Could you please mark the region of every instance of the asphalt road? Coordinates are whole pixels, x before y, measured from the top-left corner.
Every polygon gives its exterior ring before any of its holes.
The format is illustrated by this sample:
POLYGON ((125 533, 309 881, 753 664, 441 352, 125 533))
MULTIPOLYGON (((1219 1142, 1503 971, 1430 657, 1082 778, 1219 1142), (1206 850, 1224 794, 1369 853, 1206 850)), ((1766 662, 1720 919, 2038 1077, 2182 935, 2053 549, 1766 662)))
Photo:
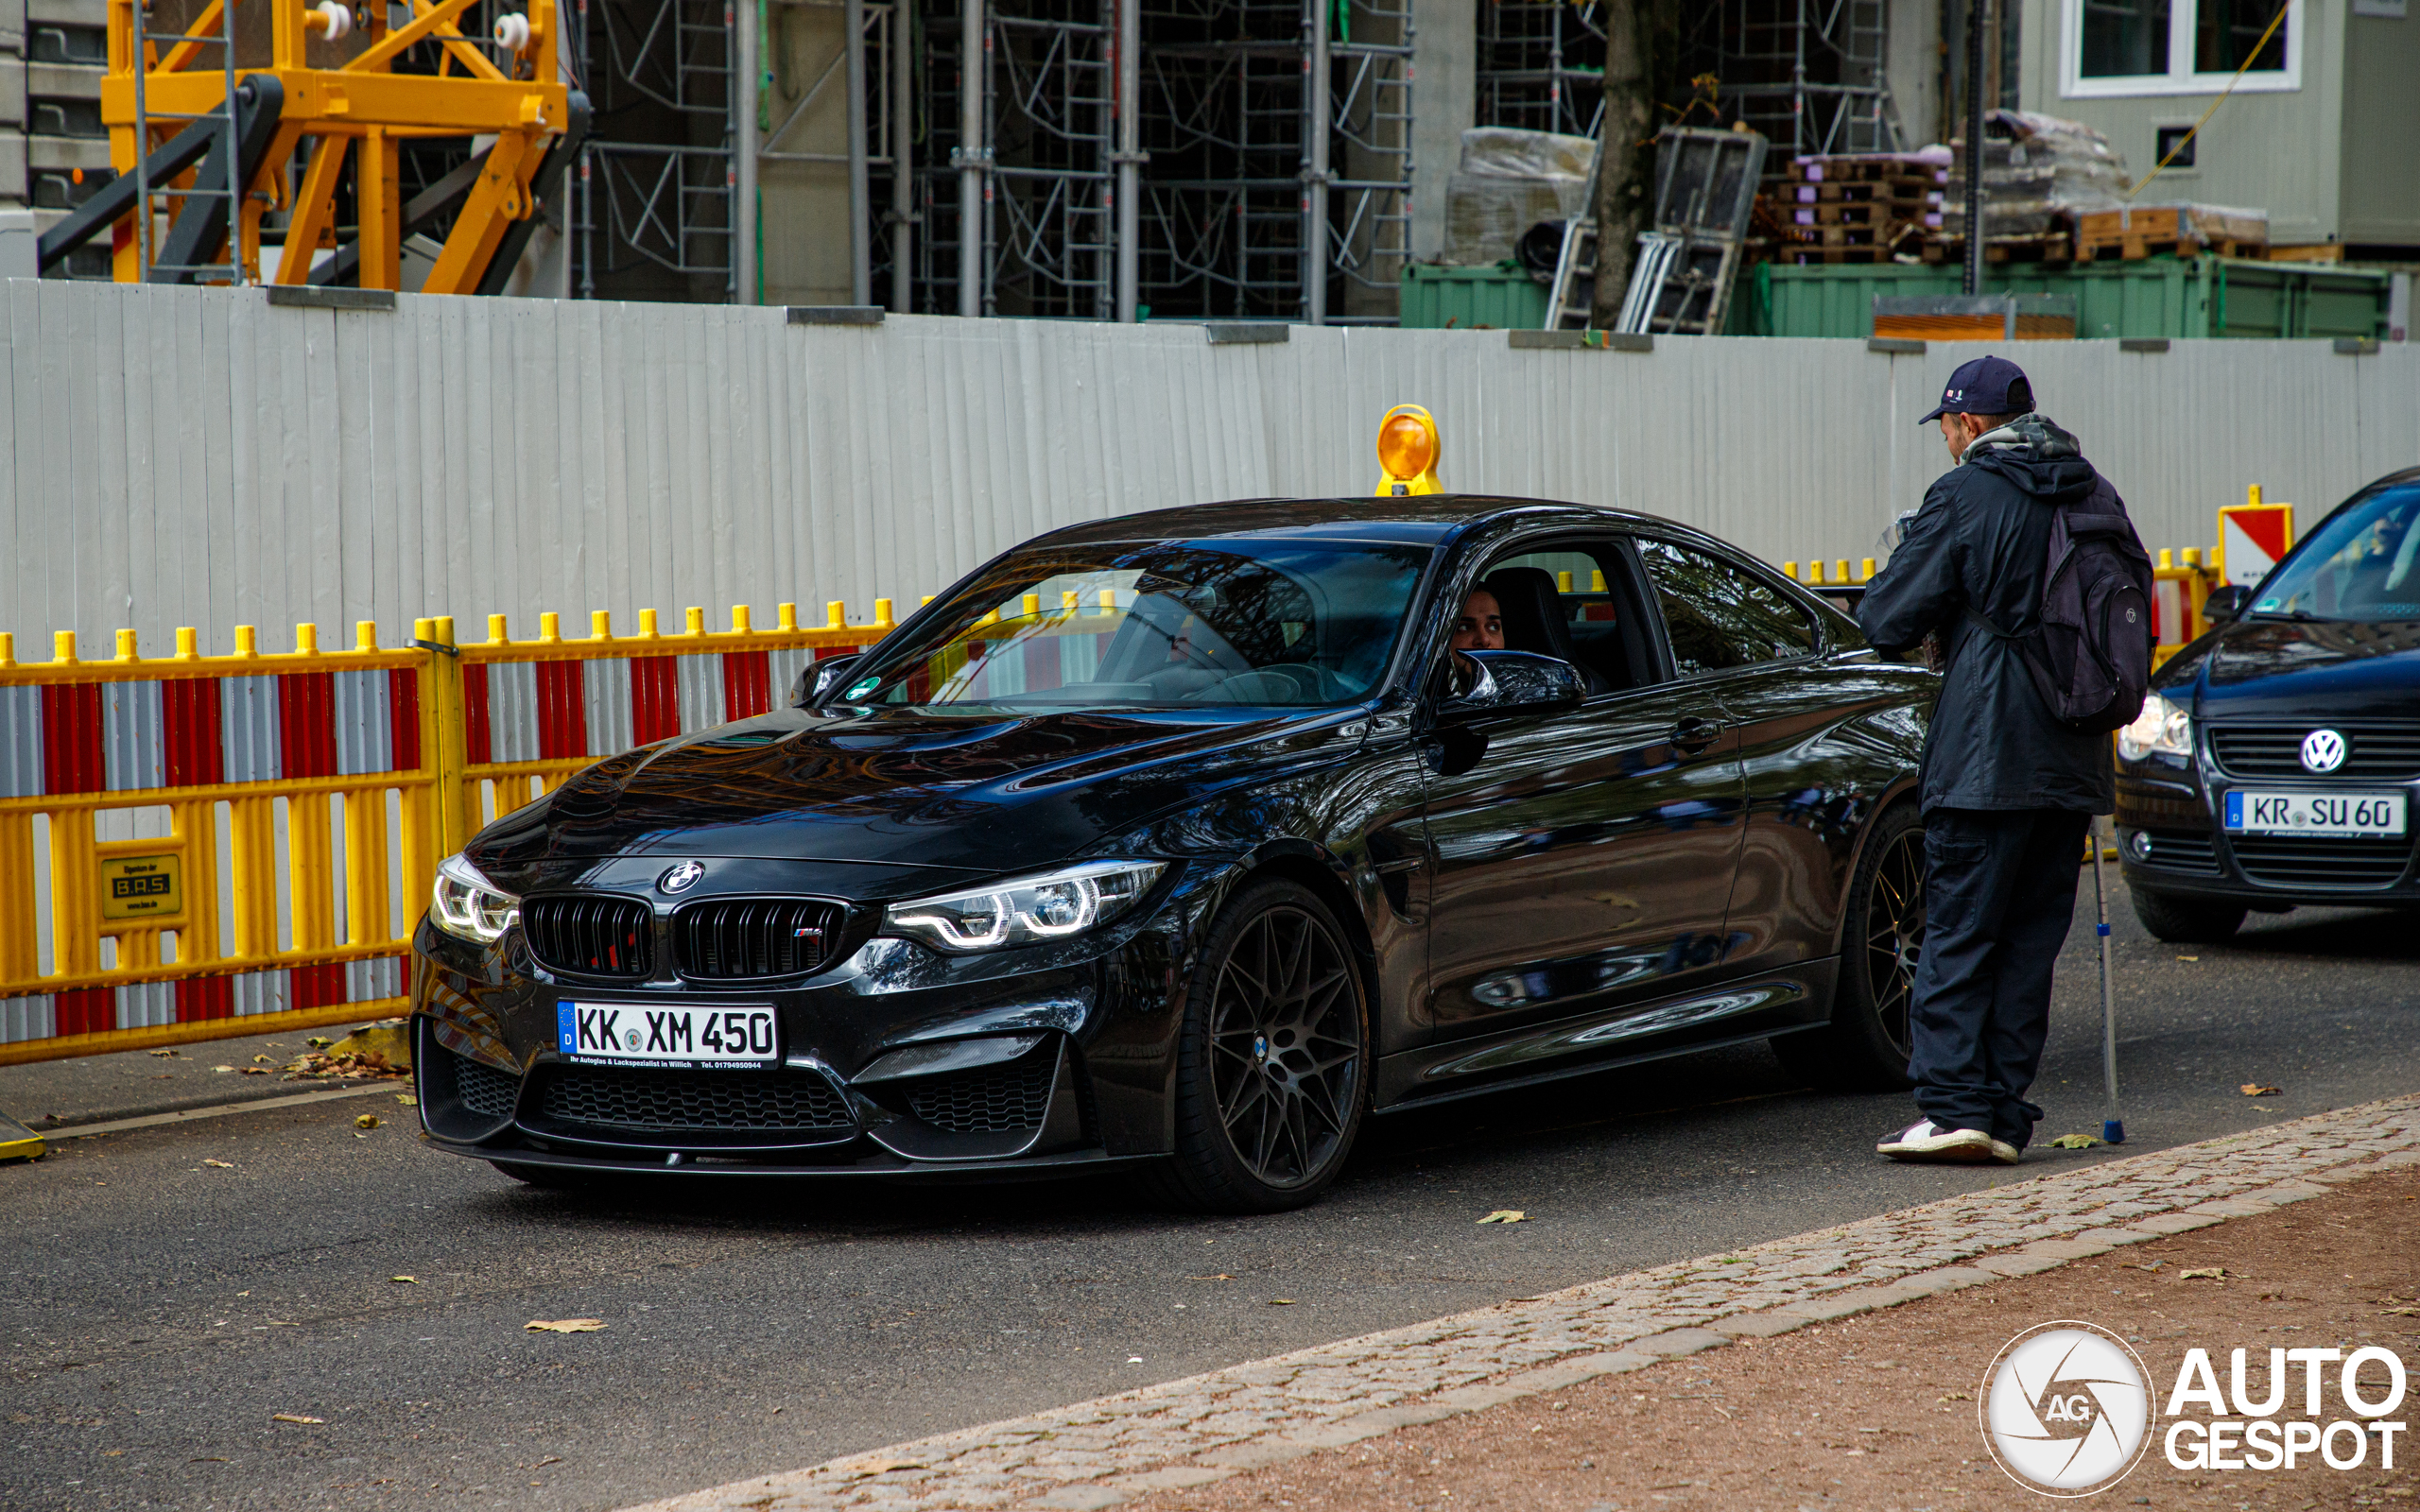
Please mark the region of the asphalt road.
MULTIPOLYGON (((544 1194, 418 1143, 410 1110, 381 1095, 67 1142, 41 1164, 0 1170, 7 1222, 6 1433, 0 1439, 0 1507, 613 1507, 1883 1211, 2103 1157, 2041 1148, 2019 1170, 1896 1167, 1871 1155, 1874 1138, 1911 1115, 1902 1098, 1822 1096, 1790 1088, 1768 1052, 1753 1046, 1374 1123, 1343 1182, 1311 1211, 1251 1220, 1173 1218, 1103 1184, 907 1190, 753 1185, 601 1201, 544 1194), (530 1333, 530 1319, 603 1319, 601 1332, 530 1333), (1475 1224, 1497 1207, 1529 1212, 1516 1227, 1475 1224), (367 1108, 389 1121, 365 1134, 352 1121, 367 1108)), ((2347 910, 2257 918, 2231 946, 2178 950, 2145 937, 2120 904, 2118 930, 2129 1149, 2152 1149, 2420 1089, 2413 919, 2347 910), (2244 1098, 2247 1081, 2278 1085, 2280 1096, 2244 1098)), ((2087 882, 2039 1100, 2050 1112, 2042 1136, 2099 1129, 2099 1020, 2087 882)))

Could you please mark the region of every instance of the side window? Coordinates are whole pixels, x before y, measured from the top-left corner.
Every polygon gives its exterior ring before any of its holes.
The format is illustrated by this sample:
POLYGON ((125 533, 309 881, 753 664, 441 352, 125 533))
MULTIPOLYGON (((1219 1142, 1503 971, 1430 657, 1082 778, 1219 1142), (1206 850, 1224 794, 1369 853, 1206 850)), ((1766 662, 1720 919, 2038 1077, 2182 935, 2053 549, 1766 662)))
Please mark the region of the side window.
POLYGON ((1639 552, 1663 610, 1678 671, 1685 677, 1812 655, 1818 644, 1814 623, 1806 612, 1774 589, 1738 568, 1705 554, 1661 541, 1641 539, 1639 552))
POLYGON ((1649 662, 1632 657, 1630 638, 1635 635, 1622 567, 1610 543, 1573 541, 1493 560, 1475 588, 1488 593, 1498 602, 1507 647, 1557 656, 1580 665, 1594 693, 1631 687, 1649 662))

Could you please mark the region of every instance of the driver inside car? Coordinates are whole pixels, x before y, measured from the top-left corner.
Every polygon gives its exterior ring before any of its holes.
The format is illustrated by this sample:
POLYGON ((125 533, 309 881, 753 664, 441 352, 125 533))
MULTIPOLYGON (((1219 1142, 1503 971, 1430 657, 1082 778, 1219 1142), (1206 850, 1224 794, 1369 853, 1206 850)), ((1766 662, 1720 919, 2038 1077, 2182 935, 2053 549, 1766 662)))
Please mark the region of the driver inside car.
POLYGON ((1505 648, 1504 626, 1500 607, 1494 593, 1483 588, 1473 590, 1466 597, 1451 634, 1448 678, 1449 696, 1458 696, 1467 693, 1478 680, 1478 665, 1461 653, 1478 649, 1494 650, 1505 648))

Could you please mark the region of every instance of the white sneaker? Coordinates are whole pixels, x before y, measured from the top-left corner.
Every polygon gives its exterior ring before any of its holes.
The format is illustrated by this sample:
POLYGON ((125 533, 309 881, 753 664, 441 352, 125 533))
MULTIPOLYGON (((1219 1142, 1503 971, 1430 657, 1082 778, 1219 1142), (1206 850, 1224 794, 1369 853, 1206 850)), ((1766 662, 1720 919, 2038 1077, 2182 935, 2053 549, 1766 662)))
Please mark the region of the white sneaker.
POLYGON ((1995 1143, 1984 1130, 1942 1127, 1926 1119, 1884 1138, 1876 1146, 1877 1152, 1898 1160, 1944 1163, 1982 1163, 1997 1159, 1995 1143))
POLYGON ((2015 1165, 2021 1162, 2022 1152, 2018 1146, 1994 1138, 1991 1142, 1991 1156, 1996 1162, 2005 1165, 2015 1165))

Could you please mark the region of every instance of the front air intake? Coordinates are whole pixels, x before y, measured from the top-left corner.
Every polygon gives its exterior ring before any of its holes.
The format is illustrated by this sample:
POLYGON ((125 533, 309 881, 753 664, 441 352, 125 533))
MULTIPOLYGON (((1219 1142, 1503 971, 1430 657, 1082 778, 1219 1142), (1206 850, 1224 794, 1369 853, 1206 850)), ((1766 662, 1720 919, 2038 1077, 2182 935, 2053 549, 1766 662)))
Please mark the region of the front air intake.
POLYGON ((699 981, 744 981, 803 975, 821 969, 838 940, 845 919, 845 909, 829 902, 796 899, 725 899, 701 902, 678 911, 671 923, 681 974, 699 981))

